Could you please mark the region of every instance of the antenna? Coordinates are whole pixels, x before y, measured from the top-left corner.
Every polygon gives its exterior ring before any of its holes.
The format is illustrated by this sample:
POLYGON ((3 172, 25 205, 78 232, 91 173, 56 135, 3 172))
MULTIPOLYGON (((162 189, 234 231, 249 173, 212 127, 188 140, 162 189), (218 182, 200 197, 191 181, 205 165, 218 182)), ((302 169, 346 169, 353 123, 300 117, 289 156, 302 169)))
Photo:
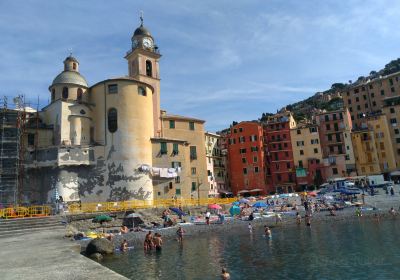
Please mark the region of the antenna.
POLYGON ((140 16, 141 26, 143 26, 143 21, 144 21, 143 17, 144 13, 143 11, 140 11, 140 16))
POLYGON ((71 48, 68 49, 69 55, 70 56, 72 56, 72 53, 73 49, 71 48))

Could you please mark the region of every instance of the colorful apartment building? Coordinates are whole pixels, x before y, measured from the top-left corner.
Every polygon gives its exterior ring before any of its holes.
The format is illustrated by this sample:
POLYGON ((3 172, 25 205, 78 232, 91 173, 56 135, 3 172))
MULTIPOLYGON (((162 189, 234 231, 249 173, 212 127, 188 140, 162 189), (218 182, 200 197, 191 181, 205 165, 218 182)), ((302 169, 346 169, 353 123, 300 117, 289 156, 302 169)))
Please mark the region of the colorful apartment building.
POLYGON ((285 112, 279 113, 269 117, 263 125, 264 135, 264 145, 266 153, 265 161, 266 167, 266 183, 272 191, 281 193, 282 192, 291 192, 297 189, 295 164, 294 161, 290 130, 296 127, 296 123, 291 113, 286 111, 285 112))
POLYGON ((324 162, 324 172, 327 179, 332 178, 356 175, 355 161, 351 139, 351 132, 352 124, 349 112, 346 110, 341 110, 321 113, 316 116, 316 121, 319 127, 320 141, 322 150, 322 154, 324 162))
POLYGON ((209 190, 208 197, 219 197, 220 193, 226 193, 228 192, 225 179, 226 179, 226 154, 222 150, 222 139, 223 137, 217 134, 206 132, 205 135, 205 141, 206 155, 209 190))
POLYGON ((371 113, 380 111, 386 98, 396 96, 400 94, 400 71, 386 76, 371 76, 366 78, 362 78, 345 88, 341 93, 344 102, 344 106, 347 107, 351 115, 352 125, 356 128, 361 127, 364 117, 371 113))
POLYGON ((380 113, 364 118, 360 128, 354 129, 352 133, 352 137, 353 147, 358 175, 384 174, 388 174, 396 169, 396 162, 390 135, 389 127, 386 116, 380 113))
POLYGON ((296 173, 297 184, 300 189, 306 189, 307 186, 315 185, 319 185, 323 183, 324 177, 323 168, 324 170, 323 159, 319 136, 319 129, 317 123, 307 122, 302 123, 297 123, 296 127, 290 130, 293 153, 293 157, 296 173))
POLYGON ((386 116, 388 122, 388 126, 390 133, 391 141, 393 148, 393 153, 395 158, 396 164, 396 169, 399 170, 400 168, 400 96, 396 96, 394 97, 390 97, 383 100, 383 104, 382 111, 386 116))
POLYGON ((229 174, 229 178, 231 189, 234 195, 241 194, 267 194, 270 190, 266 188, 265 179, 265 168, 263 144, 263 133, 262 126, 256 122, 241 122, 231 127, 230 132, 227 136, 228 140, 228 152, 229 174))

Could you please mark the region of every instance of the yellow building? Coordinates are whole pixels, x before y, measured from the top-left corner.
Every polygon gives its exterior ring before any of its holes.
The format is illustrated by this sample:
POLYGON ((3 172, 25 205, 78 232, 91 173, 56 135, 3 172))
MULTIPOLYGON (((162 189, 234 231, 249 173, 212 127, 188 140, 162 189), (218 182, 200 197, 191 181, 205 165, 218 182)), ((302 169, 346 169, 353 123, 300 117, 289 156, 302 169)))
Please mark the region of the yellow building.
POLYGON ((382 114, 376 114, 374 115, 363 119, 363 123, 361 124, 361 128, 354 129, 352 133, 352 140, 358 175, 367 175, 387 173, 396 169, 396 164, 392 146, 388 122, 386 116, 382 114))

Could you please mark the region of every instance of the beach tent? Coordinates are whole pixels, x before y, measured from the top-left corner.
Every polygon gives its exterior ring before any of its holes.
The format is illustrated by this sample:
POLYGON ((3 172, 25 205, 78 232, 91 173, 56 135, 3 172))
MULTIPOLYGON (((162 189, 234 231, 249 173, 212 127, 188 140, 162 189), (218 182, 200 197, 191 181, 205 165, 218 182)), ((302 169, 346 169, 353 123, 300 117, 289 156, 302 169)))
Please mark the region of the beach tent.
POLYGON ((237 215, 239 215, 241 211, 240 207, 239 206, 235 206, 235 205, 231 207, 229 211, 229 212, 232 216, 237 215))

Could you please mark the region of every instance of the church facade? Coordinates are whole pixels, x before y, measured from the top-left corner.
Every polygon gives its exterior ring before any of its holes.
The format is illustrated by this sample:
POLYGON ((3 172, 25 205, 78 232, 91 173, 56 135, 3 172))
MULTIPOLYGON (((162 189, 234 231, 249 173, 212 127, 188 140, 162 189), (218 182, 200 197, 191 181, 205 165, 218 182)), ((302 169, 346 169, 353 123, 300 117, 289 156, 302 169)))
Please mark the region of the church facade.
POLYGON ((71 55, 65 59, 63 71, 55 78, 49 88, 52 102, 37 113, 37 120, 29 120, 27 127, 26 152, 24 156, 25 170, 23 187, 21 200, 40 203, 53 201, 57 196, 62 196, 65 201, 116 201, 137 199, 150 201, 157 198, 183 197, 187 198, 208 197, 206 161, 204 147, 204 132, 204 121, 187 117, 172 115, 160 110, 160 79, 159 62, 161 55, 153 37, 143 24, 135 30, 131 40, 132 45, 125 57, 128 67, 128 75, 98 82, 90 86, 79 70, 79 61, 71 55), (171 144, 170 153, 165 148, 171 144), (203 191, 201 182, 205 182, 203 191))

